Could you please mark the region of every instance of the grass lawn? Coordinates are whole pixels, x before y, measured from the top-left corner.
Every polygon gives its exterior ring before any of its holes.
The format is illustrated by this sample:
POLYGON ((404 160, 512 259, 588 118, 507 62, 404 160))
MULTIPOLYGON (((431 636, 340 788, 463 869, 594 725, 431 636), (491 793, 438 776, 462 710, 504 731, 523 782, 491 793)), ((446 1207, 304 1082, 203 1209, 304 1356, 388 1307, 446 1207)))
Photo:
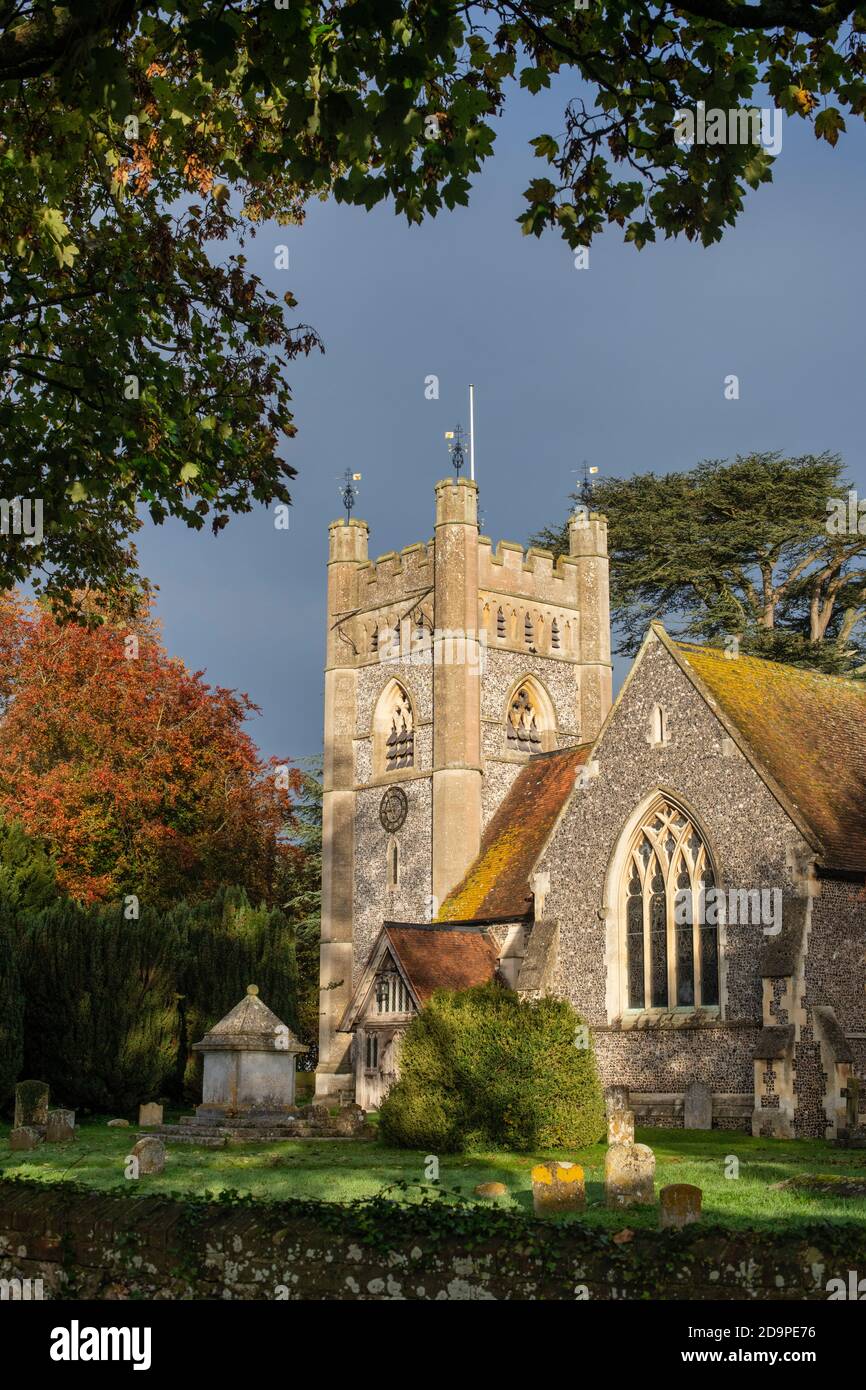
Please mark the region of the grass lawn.
MULTIPOLYGON (((732 1227, 780 1227, 809 1221, 866 1223, 866 1196, 846 1197, 833 1191, 834 1179, 857 1179, 866 1191, 866 1151, 841 1151, 822 1141, 756 1139, 740 1133, 644 1129, 637 1132, 636 1139, 651 1146, 657 1156, 656 1187, 683 1181, 702 1187, 704 1217, 732 1227), (794 1177, 802 1180, 818 1175, 824 1178, 823 1190, 778 1189, 777 1184, 794 1177), (739 1161, 739 1178, 724 1177, 730 1154, 739 1161)), ((406 1193, 394 1190, 395 1200, 417 1200, 425 1180, 425 1154, 388 1148, 376 1141, 337 1140, 280 1142, 211 1149, 169 1144, 165 1174, 139 1179, 141 1193, 199 1193, 233 1189, 267 1200, 310 1198, 339 1202, 372 1195, 400 1181, 415 1185, 406 1193)), ((540 1158, 565 1158, 580 1162, 586 1171, 588 1208, 577 1220, 610 1228, 657 1226, 657 1207, 610 1213, 603 1206, 604 1144, 583 1150, 535 1155, 496 1153, 440 1157, 440 1188, 471 1198, 476 1184, 497 1179, 510 1189, 501 1204, 532 1212, 531 1167, 540 1158)), ((104 1120, 84 1121, 76 1144, 43 1146, 34 1152, 12 1153, 8 1146, 9 1125, 0 1127, 0 1177, 14 1174, 50 1181, 66 1179, 104 1190, 125 1188, 124 1162, 138 1131, 107 1128, 104 1120)))

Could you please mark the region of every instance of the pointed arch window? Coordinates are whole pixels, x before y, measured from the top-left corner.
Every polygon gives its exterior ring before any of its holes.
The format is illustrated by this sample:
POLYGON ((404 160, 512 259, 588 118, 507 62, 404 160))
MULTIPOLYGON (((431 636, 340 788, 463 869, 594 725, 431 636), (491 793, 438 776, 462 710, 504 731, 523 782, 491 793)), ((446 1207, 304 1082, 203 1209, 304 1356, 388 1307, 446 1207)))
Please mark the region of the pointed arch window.
POLYGON ((702 837, 687 814, 667 800, 660 800, 638 828, 628 855, 623 878, 623 907, 626 993, 626 1005, 629 1010, 691 1008, 716 1008, 720 1005, 718 925, 701 919, 715 914, 702 912, 705 893, 716 884, 711 861, 702 837))
POLYGON ((496 626, 496 634, 498 639, 503 640, 507 637, 506 622, 505 616, 502 607, 499 607, 497 611, 496 626))
POLYGON ((537 753, 542 751, 542 742, 539 713, 532 692, 528 686, 524 685, 519 688, 511 702, 509 710, 507 728, 507 745, 510 750, 520 752, 537 753))
POLYGON ((397 684, 393 693, 389 732, 386 740, 385 751, 386 770, 391 771, 414 765, 414 731, 411 704, 405 690, 397 684))

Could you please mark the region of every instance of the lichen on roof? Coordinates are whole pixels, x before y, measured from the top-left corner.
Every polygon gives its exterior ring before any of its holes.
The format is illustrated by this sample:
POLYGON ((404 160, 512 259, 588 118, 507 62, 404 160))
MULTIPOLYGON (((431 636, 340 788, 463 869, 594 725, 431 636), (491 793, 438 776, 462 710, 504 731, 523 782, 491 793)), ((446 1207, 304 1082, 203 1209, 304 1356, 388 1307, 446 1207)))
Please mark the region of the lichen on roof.
POLYGON ((722 650, 681 642, 675 647, 753 754, 757 764, 767 772, 816 839, 824 866, 847 871, 866 869, 866 682, 820 673, 744 654, 730 657, 722 650))
POLYGON ((532 901, 529 879, 556 820, 574 786, 576 770, 585 763, 591 744, 535 756, 522 768, 484 832, 479 853, 463 879, 447 897, 438 914, 437 921, 502 921, 523 919, 531 913, 532 901))

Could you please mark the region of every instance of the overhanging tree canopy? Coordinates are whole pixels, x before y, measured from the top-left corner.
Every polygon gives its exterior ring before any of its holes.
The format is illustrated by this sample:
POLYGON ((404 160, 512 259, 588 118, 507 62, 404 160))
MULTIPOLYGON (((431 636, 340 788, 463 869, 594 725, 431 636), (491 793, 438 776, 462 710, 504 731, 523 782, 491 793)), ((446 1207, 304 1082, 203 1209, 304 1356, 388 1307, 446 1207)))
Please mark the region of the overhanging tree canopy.
POLYGON ((540 133, 532 142, 545 170, 527 188, 522 230, 535 235, 556 226, 571 247, 586 246, 605 225, 616 224, 639 249, 660 232, 714 242, 741 211, 745 190, 771 178, 772 156, 755 144, 676 144, 675 111, 751 103, 762 84, 781 111, 812 122, 816 136, 835 145, 846 119, 866 112, 866 5, 785 0, 689 0, 677 7, 648 0, 592 0, 591 4, 361 0, 341 4, 208 0, 76 0, 61 9, 49 0, 0 1, 0 488, 4 497, 39 497, 44 503, 44 536, 24 546, 20 537, 0 537, 0 587, 30 576, 60 600, 86 582, 120 589, 135 571, 128 545, 143 507, 156 522, 174 514, 191 526, 221 528, 233 512, 288 499, 292 469, 279 452, 293 428, 285 366, 294 356, 320 346, 313 328, 285 322, 285 305, 249 273, 241 251, 216 267, 209 252, 265 218, 297 222, 309 197, 327 195, 369 208, 386 198, 412 223, 468 200, 471 178, 493 150, 495 119, 513 82, 535 93, 563 73, 576 85, 559 133, 540 133))

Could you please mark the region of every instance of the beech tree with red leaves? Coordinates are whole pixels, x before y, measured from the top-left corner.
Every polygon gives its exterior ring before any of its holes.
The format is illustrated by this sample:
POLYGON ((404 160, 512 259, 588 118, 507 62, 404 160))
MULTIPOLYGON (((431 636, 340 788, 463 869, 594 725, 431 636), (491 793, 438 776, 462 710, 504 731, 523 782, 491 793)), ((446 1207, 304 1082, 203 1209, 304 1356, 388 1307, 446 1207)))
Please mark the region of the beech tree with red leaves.
POLYGON ((81 606, 86 622, 58 622, 48 608, 9 593, 0 598, 0 815, 14 818, 54 854, 59 888, 85 904, 134 895, 143 905, 166 906, 181 898, 202 899, 229 882, 245 889, 252 901, 270 901, 284 834, 293 824, 293 796, 301 781, 299 771, 274 759, 264 761, 243 724, 257 708, 247 695, 209 684, 164 650, 157 624, 146 610, 131 618, 105 608, 90 596, 81 606))

